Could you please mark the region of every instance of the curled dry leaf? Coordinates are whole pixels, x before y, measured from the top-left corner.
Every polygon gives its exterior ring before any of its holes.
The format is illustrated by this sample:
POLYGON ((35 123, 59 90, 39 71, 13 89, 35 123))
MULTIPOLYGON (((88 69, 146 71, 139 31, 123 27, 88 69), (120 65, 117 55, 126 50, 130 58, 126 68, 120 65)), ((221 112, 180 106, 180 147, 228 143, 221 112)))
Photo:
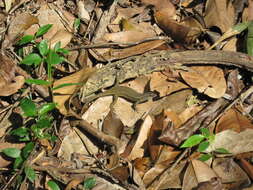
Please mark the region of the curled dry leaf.
POLYGON ((252 142, 253 136, 253 129, 247 129, 242 132, 238 133, 234 131, 230 130, 226 130, 216 134, 215 137, 215 139, 210 145, 207 149, 206 152, 210 152, 214 151, 219 148, 223 148, 227 150, 234 155, 242 153, 249 152, 253 151, 253 140, 252 142))
POLYGON ((61 42, 61 46, 62 48, 66 47, 71 40, 72 38, 72 34, 64 29, 61 29, 57 31, 54 35, 49 41, 50 45, 50 47, 52 50, 57 42, 61 42))
POLYGON ((241 132, 247 129, 253 129, 253 125, 249 119, 236 110, 234 109, 229 109, 219 120, 216 127, 216 133, 218 133, 222 131, 228 130, 228 129, 232 130, 236 132, 241 132))
POLYGON ((185 81, 188 84, 192 87, 197 89, 200 93, 203 93, 207 95, 212 98, 218 98, 222 97, 225 93, 226 89, 226 80, 225 80, 223 71, 220 68, 212 66, 195 66, 190 68, 192 69, 188 72, 183 71, 181 72, 180 73, 182 77, 185 81))

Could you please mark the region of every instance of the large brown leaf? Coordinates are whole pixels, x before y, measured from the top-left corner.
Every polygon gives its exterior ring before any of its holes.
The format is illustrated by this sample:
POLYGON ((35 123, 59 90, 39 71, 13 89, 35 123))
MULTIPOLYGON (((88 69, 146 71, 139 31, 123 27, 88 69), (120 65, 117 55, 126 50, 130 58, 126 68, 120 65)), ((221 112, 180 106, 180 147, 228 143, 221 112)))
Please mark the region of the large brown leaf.
POLYGON ((236 110, 235 109, 231 109, 227 111, 219 120, 216 127, 216 133, 230 129, 236 132, 240 132, 246 130, 247 128, 252 129, 253 129, 253 125, 249 119, 236 110))
POLYGON ((226 89, 226 83, 222 69, 212 66, 195 66, 190 68, 192 69, 188 72, 180 72, 180 73, 182 77, 185 81, 188 84, 192 87, 197 89, 200 93, 203 93, 213 98, 218 98, 222 97, 225 93, 226 89))
POLYGON ((233 26, 234 18, 234 9, 232 3, 232 1, 222 0, 208 0, 206 3, 206 9, 205 13, 206 13, 204 18, 205 22, 205 23, 208 28, 214 26, 218 27, 223 32, 227 31, 229 28, 233 26))

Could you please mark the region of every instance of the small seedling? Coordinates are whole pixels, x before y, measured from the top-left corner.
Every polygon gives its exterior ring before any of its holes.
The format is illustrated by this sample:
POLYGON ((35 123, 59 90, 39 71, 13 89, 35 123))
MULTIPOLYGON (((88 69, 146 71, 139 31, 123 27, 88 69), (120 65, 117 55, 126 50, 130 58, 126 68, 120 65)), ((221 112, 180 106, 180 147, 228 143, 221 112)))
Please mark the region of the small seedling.
MULTIPOLYGON (((180 147, 181 148, 188 148, 193 147, 198 145, 197 151, 203 153, 201 157, 199 159, 203 161, 205 161, 213 157, 213 154, 208 154, 204 152, 214 140, 215 139, 215 135, 210 133, 208 129, 206 128, 200 128, 201 134, 196 134, 189 137, 180 147)), ((214 153, 222 153, 226 154, 229 153, 226 149, 222 148, 221 148, 214 150, 214 153)))
POLYGON ((34 51, 23 58, 23 59, 20 63, 20 64, 24 64, 30 66, 36 67, 44 63, 46 64, 47 72, 47 80, 35 79, 26 79, 26 82, 29 84, 46 85, 51 86, 52 82, 52 78, 53 70, 54 66, 61 63, 65 60, 64 55, 68 54, 68 50, 65 49, 60 47, 61 43, 60 42, 56 43, 53 49, 50 49, 47 40, 41 40, 39 43, 35 41, 38 37, 40 37, 49 31, 52 26, 52 24, 48 24, 39 28, 35 35, 28 35, 24 36, 18 41, 17 45, 18 47, 26 45, 30 43, 34 45, 34 51))

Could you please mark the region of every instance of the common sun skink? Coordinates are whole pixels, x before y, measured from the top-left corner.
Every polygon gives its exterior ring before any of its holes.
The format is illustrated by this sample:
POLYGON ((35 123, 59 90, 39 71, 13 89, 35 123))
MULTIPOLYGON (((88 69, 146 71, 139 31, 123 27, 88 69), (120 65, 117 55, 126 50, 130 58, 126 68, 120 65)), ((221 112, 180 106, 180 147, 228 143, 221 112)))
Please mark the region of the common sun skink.
POLYGON ((116 102, 118 97, 120 97, 125 99, 133 103, 133 107, 135 110, 136 105, 140 103, 142 103, 152 98, 156 97, 156 93, 152 92, 140 93, 137 92, 131 88, 123 86, 119 86, 117 85, 107 90, 94 96, 90 97, 85 100, 85 104, 84 107, 86 107, 88 103, 89 103, 101 97, 109 96, 113 96, 114 99, 111 105, 110 106, 111 109, 116 102))

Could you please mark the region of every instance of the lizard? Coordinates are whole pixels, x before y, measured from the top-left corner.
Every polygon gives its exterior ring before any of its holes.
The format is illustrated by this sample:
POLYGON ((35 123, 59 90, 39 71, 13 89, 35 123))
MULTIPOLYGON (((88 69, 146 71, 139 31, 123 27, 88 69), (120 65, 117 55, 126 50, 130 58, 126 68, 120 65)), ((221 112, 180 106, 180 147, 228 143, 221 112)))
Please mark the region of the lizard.
POLYGON ((111 110, 119 97, 123 98, 133 103, 133 108, 135 109, 137 104, 142 103, 148 100, 157 96, 157 94, 153 92, 139 93, 133 89, 128 87, 116 85, 111 88, 110 89, 103 92, 94 96, 90 97, 85 100, 85 104, 84 106, 85 108, 87 104, 101 97, 109 96, 113 96, 113 101, 110 106, 111 110))

